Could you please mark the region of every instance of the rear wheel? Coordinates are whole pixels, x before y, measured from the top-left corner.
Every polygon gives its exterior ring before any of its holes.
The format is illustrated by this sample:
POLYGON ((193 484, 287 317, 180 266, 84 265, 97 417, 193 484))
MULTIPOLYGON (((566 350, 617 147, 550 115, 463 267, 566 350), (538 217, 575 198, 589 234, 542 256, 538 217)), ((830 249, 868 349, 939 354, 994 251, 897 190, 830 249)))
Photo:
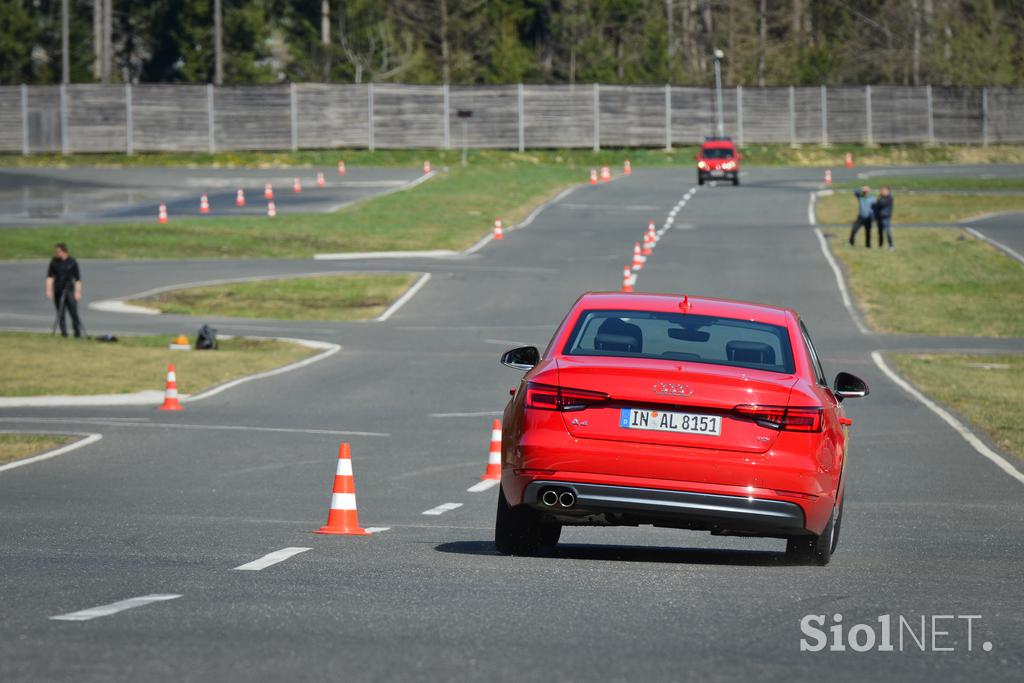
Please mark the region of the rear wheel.
POLYGON ((803 536, 787 539, 786 556, 796 562, 823 566, 827 565, 838 542, 839 518, 841 507, 834 507, 829 522, 821 535, 813 535, 803 536))
POLYGON ((543 522, 539 513, 525 505, 509 507, 503 490, 499 487, 495 527, 495 544, 498 551, 503 554, 509 555, 532 556, 556 545, 560 537, 561 525, 543 522))

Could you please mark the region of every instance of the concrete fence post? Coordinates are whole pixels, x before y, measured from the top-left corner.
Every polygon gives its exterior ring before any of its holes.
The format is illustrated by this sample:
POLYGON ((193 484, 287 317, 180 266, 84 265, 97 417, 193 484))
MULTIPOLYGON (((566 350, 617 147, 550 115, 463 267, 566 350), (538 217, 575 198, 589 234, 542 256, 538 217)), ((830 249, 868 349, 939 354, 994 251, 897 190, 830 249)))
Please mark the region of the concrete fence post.
POLYGON ((134 152, 134 133, 133 110, 133 95, 131 83, 125 83, 125 104, 126 126, 126 154, 131 156, 134 152))
POLYGON ((742 99, 743 91, 742 86, 736 86, 736 121, 737 143, 738 145, 742 146, 744 137, 743 128, 743 110, 742 99))
POLYGON ((367 84, 368 128, 368 151, 375 151, 374 111, 374 85, 372 81, 367 84))
POLYGON ((290 147, 292 152, 298 151, 298 114, 297 87, 296 83, 292 82, 289 85, 290 122, 290 147))
POLYGON ((443 106, 443 144, 445 149, 451 149, 450 136, 450 89, 448 84, 442 84, 443 106))
POLYGON ((869 147, 874 144, 873 135, 872 106, 871 85, 865 86, 866 130, 866 143, 869 147))
POLYGON ((820 88, 821 129, 821 146, 828 146, 828 117, 827 94, 827 86, 823 85, 820 88))
POLYGON ((983 86, 981 94, 981 112, 982 134, 982 145, 987 147, 989 144, 989 126, 988 103, 988 88, 983 86))
POLYGON ((27 157, 30 153, 30 141, 28 107, 28 87, 25 83, 20 86, 21 104, 21 122, 22 144, 22 154, 27 157))
POLYGON ((207 98, 208 152, 210 154, 214 154, 216 150, 215 129, 215 106, 214 85, 207 83, 207 98))
POLYGON ((70 155, 70 137, 68 133, 68 118, 67 95, 67 85, 62 83, 59 87, 59 107, 61 150, 62 155, 70 155))
POLYGON ((594 121, 593 128, 593 151, 600 151, 600 98, 599 89, 600 87, 598 83, 593 83, 593 117, 594 121))
POLYGON ((671 86, 667 83, 664 87, 664 113, 665 135, 665 150, 669 152, 672 148, 672 103, 671 86))
POLYGON ((525 120, 524 97, 524 85, 520 82, 517 86, 517 116, 518 152, 525 152, 525 120))
POLYGON ((927 135, 929 144, 934 145, 935 143, 934 117, 933 100, 933 87, 929 84, 926 88, 927 122, 927 135))
POLYGON ((790 147, 796 146, 796 121, 795 98, 795 87, 791 85, 788 90, 789 120, 790 147))

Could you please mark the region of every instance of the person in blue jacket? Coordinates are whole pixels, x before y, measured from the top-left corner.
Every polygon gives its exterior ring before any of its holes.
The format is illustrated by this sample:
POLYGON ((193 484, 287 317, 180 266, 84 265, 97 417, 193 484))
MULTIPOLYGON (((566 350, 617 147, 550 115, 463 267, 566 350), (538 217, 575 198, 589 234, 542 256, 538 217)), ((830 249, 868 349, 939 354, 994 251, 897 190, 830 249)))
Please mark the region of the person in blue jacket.
POLYGON ((871 232, 874 200, 870 193, 870 189, 867 185, 854 190, 854 194, 858 200, 858 215, 852 225, 849 240, 850 246, 854 246, 855 236, 862 226, 865 230, 865 247, 871 248, 871 232))
POLYGON ((873 211, 878 233, 878 246, 881 250, 883 246, 883 237, 887 238, 889 251, 894 249, 892 236, 891 223, 894 201, 889 186, 883 186, 880 190, 880 194, 873 204, 873 211))

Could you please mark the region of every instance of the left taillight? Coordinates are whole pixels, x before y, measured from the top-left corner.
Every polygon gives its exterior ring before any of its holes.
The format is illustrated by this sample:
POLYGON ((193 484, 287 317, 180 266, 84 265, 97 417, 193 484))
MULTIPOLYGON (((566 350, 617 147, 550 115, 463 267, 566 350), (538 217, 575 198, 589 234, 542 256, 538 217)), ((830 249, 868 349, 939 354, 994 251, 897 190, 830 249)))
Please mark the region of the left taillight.
POLYGON ((526 399, 526 407, 534 409, 568 411, 576 411, 606 403, 609 399, 609 395, 604 393, 529 382, 527 386, 526 399))
POLYGON ((821 407, 800 407, 749 405, 738 405, 733 409, 732 413, 738 417, 752 420, 762 426, 778 430, 810 432, 820 432, 822 427, 822 415, 823 411, 821 407))

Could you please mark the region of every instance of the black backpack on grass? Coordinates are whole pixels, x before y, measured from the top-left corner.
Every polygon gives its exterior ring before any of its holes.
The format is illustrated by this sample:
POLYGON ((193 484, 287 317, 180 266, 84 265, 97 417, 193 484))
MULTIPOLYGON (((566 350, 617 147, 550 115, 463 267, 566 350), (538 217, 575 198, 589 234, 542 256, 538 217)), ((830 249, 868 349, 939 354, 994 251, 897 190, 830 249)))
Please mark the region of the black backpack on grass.
POLYGON ((195 349, 200 350, 216 350, 218 346, 216 330, 208 325, 205 324, 199 329, 195 345, 195 349))

